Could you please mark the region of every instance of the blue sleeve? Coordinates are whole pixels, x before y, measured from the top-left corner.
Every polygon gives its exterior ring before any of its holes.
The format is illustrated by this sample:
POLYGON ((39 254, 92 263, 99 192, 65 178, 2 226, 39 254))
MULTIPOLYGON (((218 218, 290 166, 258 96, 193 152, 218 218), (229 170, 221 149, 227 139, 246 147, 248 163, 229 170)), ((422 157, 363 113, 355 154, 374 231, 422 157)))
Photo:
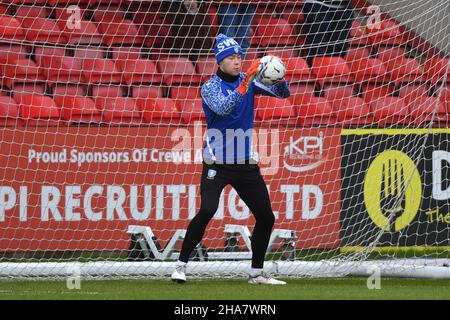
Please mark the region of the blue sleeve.
POLYGON ((286 80, 282 81, 279 82, 273 85, 269 86, 262 83, 257 79, 255 79, 253 83, 255 92, 255 94, 260 94, 268 96, 276 97, 281 98, 288 98, 290 95, 290 90, 288 84, 286 80))
POLYGON ((226 96, 223 94, 221 89, 220 84, 215 81, 208 81, 201 87, 201 95, 206 104, 212 111, 221 116, 229 115, 243 100, 243 96, 235 89, 230 95, 226 96))

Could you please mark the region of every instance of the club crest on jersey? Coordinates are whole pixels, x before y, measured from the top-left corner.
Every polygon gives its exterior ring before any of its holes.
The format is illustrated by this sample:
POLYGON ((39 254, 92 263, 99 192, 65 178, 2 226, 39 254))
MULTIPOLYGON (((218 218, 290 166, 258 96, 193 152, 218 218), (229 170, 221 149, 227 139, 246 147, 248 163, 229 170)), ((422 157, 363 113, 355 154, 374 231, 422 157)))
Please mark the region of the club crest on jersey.
POLYGON ((215 176, 217 172, 215 171, 217 170, 209 169, 207 175, 207 179, 214 179, 215 176))

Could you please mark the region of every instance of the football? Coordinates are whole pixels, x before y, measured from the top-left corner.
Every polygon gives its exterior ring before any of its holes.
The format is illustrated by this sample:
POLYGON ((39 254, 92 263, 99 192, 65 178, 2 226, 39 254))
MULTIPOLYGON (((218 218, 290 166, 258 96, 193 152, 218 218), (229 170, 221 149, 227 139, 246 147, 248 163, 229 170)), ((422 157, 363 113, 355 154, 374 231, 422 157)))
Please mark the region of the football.
POLYGON ((258 76, 259 80, 264 84, 268 85, 272 85, 284 79, 285 74, 286 70, 284 63, 277 57, 268 55, 260 59, 260 62, 258 76))

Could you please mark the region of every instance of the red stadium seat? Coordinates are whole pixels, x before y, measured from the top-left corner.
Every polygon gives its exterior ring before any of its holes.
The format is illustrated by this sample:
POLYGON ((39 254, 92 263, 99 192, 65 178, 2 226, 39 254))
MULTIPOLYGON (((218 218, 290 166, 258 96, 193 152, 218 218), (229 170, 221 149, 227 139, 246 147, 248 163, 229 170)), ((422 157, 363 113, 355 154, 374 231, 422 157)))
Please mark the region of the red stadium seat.
POLYGON ((43 83, 18 83, 14 85, 14 90, 12 90, 12 94, 15 101, 19 104, 21 103, 22 99, 22 97, 30 95, 45 95, 45 84, 43 83))
POLYGON ((142 58, 141 49, 142 48, 132 47, 112 47, 111 50, 112 60, 125 60, 125 61, 129 59, 138 59, 142 58))
POLYGON ((262 23, 262 20, 267 20, 271 18, 273 16, 277 14, 275 6, 266 4, 260 4, 258 5, 257 5, 255 9, 256 9, 253 15, 253 19, 252 21, 253 25, 257 25, 262 23))
POLYGON ((19 18, 22 27, 25 32, 25 36, 28 41, 34 42, 49 43, 53 43, 66 44, 67 40, 63 33, 54 20, 37 17, 25 17, 23 18, 19 18))
POLYGON ((248 47, 245 58, 253 60, 259 58, 263 56, 263 51, 261 48, 257 47, 250 47, 249 49, 248 47))
POLYGON ((89 21, 83 19, 78 21, 79 24, 76 25, 76 27, 67 21, 62 19, 57 22, 59 27, 64 35, 67 39, 67 44, 77 44, 96 45, 100 45, 103 41, 103 37, 98 30, 96 25, 89 21))
POLYGON ((165 22, 157 6, 146 7, 146 6, 139 7, 134 15, 133 21, 137 25, 139 29, 139 33, 146 38, 145 43, 147 47, 158 48, 162 46, 165 41, 170 47, 173 43, 173 39, 171 37, 167 38, 168 35, 171 35, 171 24, 169 20, 165 22))
POLYGON ((442 82, 445 76, 447 77, 447 82, 450 82, 450 72, 449 67, 450 63, 449 58, 441 58, 433 57, 425 60, 425 73, 428 80, 434 82, 432 83, 442 82))
POLYGON ((97 123, 101 122, 101 113, 95 106, 94 101, 87 97, 74 95, 75 96, 67 95, 62 96, 54 96, 54 100, 60 111, 62 119, 70 123, 97 123))
POLYGON ((390 81, 397 83, 408 82, 423 82, 427 79, 425 78, 423 69, 420 64, 416 59, 412 58, 397 57, 384 62, 390 76, 389 77, 390 81))
POLYGON ((0 66, 3 71, 3 85, 8 88, 14 88, 15 83, 21 83, 25 82, 30 83, 42 82, 45 80, 44 77, 40 71, 38 65, 34 61, 27 59, 17 59, 1 63, 0 62, 0 66))
POLYGON ((141 58, 139 59, 117 60, 116 67, 122 72, 125 83, 130 84, 158 84, 162 83, 163 75, 159 73, 157 68, 153 61, 146 59, 141 58))
POLYGON ((295 7, 286 7, 284 8, 282 18, 288 21, 289 23, 290 24, 294 26, 296 33, 300 33, 301 29, 300 26, 304 23, 305 19, 305 18, 302 7, 297 6, 295 7))
POLYGON ((187 98, 183 99, 174 100, 177 110, 181 113, 181 117, 184 123, 190 124, 196 121, 202 121, 206 118, 202 106, 202 98, 187 98))
POLYGON ((138 6, 135 11, 133 16, 133 20, 135 24, 140 26, 143 25, 150 25, 154 24, 159 21, 161 21, 160 14, 160 12, 158 6, 138 6))
POLYGON ((80 83, 76 84, 64 83, 57 83, 52 86, 52 91, 54 96, 83 96, 87 94, 88 90, 88 86, 85 85, 80 83))
POLYGON ((29 125, 51 125, 60 124, 60 115, 58 107, 55 103, 50 97, 42 95, 34 94, 27 95, 23 95, 20 102, 18 102, 19 106, 19 112, 24 124, 29 125))
MULTIPOLYGON (((75 5, 84 4, 93 4, 98 3, 103 1, 93 0, 47 0, 48 4, 52 6, 63 5, 71 4, 75 5)), ((114 3, 115 1, 113 0, 111 1, 109 1, 110 3, 114 3)), ((108 3, 108 1, 105 0, 105 1, 103 2, 108 3)))
POLYGON ((105 99, 102 97, 94 97, 94 101, 97 109, 101 110, 103 120, 110 123, 119 124, 142 124, 142 116, 140 111, 136 104, 136 100, 131 98, 123 97, 118 96, 113 98, 105 99))
POLYGON ((366 31, 368 35, 368 43, 375 45, 400 45, 405 43, 405 41, 399 26, 395 21, 391 20, 385 20, 380 23, 374 25, 374 28, 367 28, 366 31))
POLYGON ((354 85, 336 85, 332 84, 330 85, 325 85, 323 89, 324 93, 324 96, 330 104, 337 117, 338 124, 343 125, 361 125, 371 123, 373 120, 370 114, 369 109, 363 99, 355 96, 356 91, 354 85))
POLYGON ((177 124, 181 123, 180 113, 177 109, 174 103, 171 99, 167 98, 163 98, 153 99, 137 99, 137 104, 140 110, 142 111, 145 122, 152 123, 160 123, 177 124))
POLYGON ((26 5, 22 4, 22 5, 16 7, 16 10, 15 17, 34 17, 47 18, 47 17, 50 13, 49 9, 48 8, 44 6, 34 5, 26 5))
POLYGON ((351 49, 350 47, 345 57, 347 63, 360 61, 361 60, 365 59, 369 59, 370 57, 371 52, 369 47, 352 47, 351 49))
POLYGON ((172 37, 166 37, 172 33, 171 27, 169 24, 165 24, 159 19, 152 24, 145 24, 139 25, 139 33, 145 37, 145 46, 152 48, 156 47, 160 47, 164 44, 170 47, 173 45, 173 41, 172 37))
POLYGON ((29 51, 29 47, 25 45, 10 43, 1 43, 0 46, 0 60, 8 60, 21 59, 25 59, 27 54, 29 51))
POLYGON ((103 99, 107 100, 111 98, 120 97, 124 96, 124 88, 119 85, 96 85, 92 87, 92 96, 97 99, 103 98, 103 99))
POLYGON ((170 86, 177 83, 189 83, 187 84, 196 83, 200 83, 201 75, 196 74, 194 66, 187 58, 183 57, 172 57, 157 62, 157 67, 159 71, 163 76, 164 83, 170 86))
MULTIPOLYGON (((124 2, 124 0, 109 0, 111 1, 105 0, 92 0, 88 2, 92 5, 95 4, 103 5, 107 7, 111 6, 112 7, 111 5, 117 6, 124 2)), ((88 0, 81 0, 82 2, 88 0)), ((132 1, 134 1, 135 0, 130 0, 132 1)), ((129 0, 125 0, 128 1, 130 1, 129 0)))
POLYGON ((19 115, 19 109, 16 102, 13 98, 5 96, 0 96, 0 125, 3 126, 16 126, 21 124, 21 121, 19 115))
POLYGON ((290 83, 301 82, 308 82, 313 80, 311 75, 311 71, 305 59, 298 57, 291 57, 293 58, 283 59, 286 66, 286 78, 290 83))
POLYGON ((174 86, 170 88, 170 96, 175 102, 175 104, 178 100, 191 99, 200 98, 201 96, 200 91, 200 87, 192 86, 174 86))
POLYGON ((100 32, 104 34, 103 43, 108 46, 115 45, 132 45, 141 46, 144 42, 145 38, 140 34, 137 26, 130 20, 124 19, 125 20, 117 19, 113 19, 115 20, 105 22, 105 21, 98 24, 98 28, 100 32))
POLYGON ((201 120, 205 118, 203 111, 202 104, 202 100, 200 94, 200 87, 182 86, 175 86, 170 89, 170 95, 175 104, 176 108, 181 114, 182 119, 186 123, 190 123, 196 120, 201 120))
POLYGON ((23 41, 25 38, 25 33, 21 26, 19 21, 17 19, 10 16, 0 15, 0 41, 2 42, 14 40, 15 41, 23 41))
POLYGON ((154 99, 163 97, 163 95, 161 87, 157 85, 136 85, 132 87, 132 97, 137 99, 141 99, 152 98, 154 99))
POLYGON ((315 85, 310 83, 294 83, 289 85, 291 94, 291 98, 293 95, 300 94, 305 94, 314 95, 315 89, 315 85))
POLYGON ((296 37, 292 34, 294 34, 291 26, 288 21, 284 19, 274 18, 265 18, 260 20, 256 28, 256 32, 252 42, 259 46, 282 45, 296 45, 296 37))
POLYGON ((367 104, 373 101, 378 99, 383 98, 390 96, 393 96, 395 90, 395 86, 391 84, 363 84, 361 89, 364 100, 367 104))
POLYGON ((10 5, 4 4, 0 4, 0 15, 4 15, 9 13, 10 5))
POLYGON ((156 47, 156 45, 151 48, 151 49, 148 55, 144 55, 147 56, 152 60, 156 61, 161 60, 165 60, 169 58, 173 58, 177 56, 181 56, 177 53, 174 53, 172 49, 170 48, 160 47, 156 47))
POLYGON ((108 59, 88 59, 83 59, 83 66, 84 74, 85 78, 88 83, 120 83, 122 78, 122 74, 117 70, 113 61, 108 59))
POLYGON ((97 107, 101 105, 105 105, 109 103, 108 101, 114 100, 115 99, 119 97, 124 97, 125 93, 125 88, 119 85, 94 85, 91 90, 93 98, 97 107))
POLYGON ((201 57, 197 60, 196 65, 196 70, 197 74, 201 76, 200 82, 203 83, 210 79, 217 71, 218 67, 217 61, 216 61, 215 57, 201 57))
POLYGON ((41 69, 46 78, 49 82, 50 85, 56 82, 73 83, 79 83, 85 81, 83 76, 82 61, 79 59, 74 57, 60 56, 46 56, 41 59, 41 69))
POLYGON ((88 46, 84 47, 80 46, 78 46, 74 49, 73 54, 74 52, 74 57, 82 59, 87 59, 85 58, 94 59, 101 59, 105 58, 105 51, 100 47, 88 46))
POLYGON ((398 125, 402 125, 409 124, 411 119, 410 118, 408 107, 404 104, 403 99, 396 97, 383 97, 385 98, 376 99, 369 103, 371 112, 372 112, 375 122, 379 125, 383 126, 395 124, 398 125))
POLYGON ((393 59, 405 57, 406 53, 406 49, 403 47, 379 47, 378 50, 377 57, 384 62, 386 62, 393 59))
POLYGON ((346 62, 343 58, 339 57, 315 57, 313 60, 312 67, 311 69, 313 77, 317 79, 320 84, 329 83, 344 83, 353 82, 354 76, 350 73, 350 69, 346 62))
POLYGON ((371 124, 373 123, 373 117, 370 111, 369 107, 362 98, 356 97, 345 97, 338 103, 332 103, 332 108, 336 115, 339 124, 344 125, 353 125, 357 126, 371 124))
POLYGON ((267 50, 265 55, 273 55, 278 57, 284 61, 285 59, 294 58, 298 56, 298 52, 296 48, 295 50, 295 47, 283 47, 279 48, 271 48, 267 50))
POLYGON ((42 60, 43 58, 54 57, 62 57, 66 55, 66 51, 65 49, 60 47, 46 46, 35 46, 35 54, 36 60, 39 65, 42 65, 42 60))
POLYGON ((302 125, 333 124, 336 122, 335 114, 334 114, 331 106, 328 102, 324 97, 316 97, 310 94, 297 94, 293 95, 292 94, 290 99, 294 108, 298 120, 296 124, 302 125))
POLYGON ((351 84, 347 85, 333 84, 328 84, 323 86, 324 96, 329 100, 333 100, 340 99, 344 97, 351 97, 355 95, 355 87, 351 84))
POLYGON ((424 95, 420 96, 410 96, 403 99, 405 104, 408 108, 412 119, 415 126, 423 125, 426 126, 433 120, 435 122, 446 122, 448 119, 447 111, 445 105, 439 101, 436 97, 431 97, 424 95))
POLYGON ((382 83, 390 81, 388 70, 381 60, 372 58, 362 58, 357 60, 352 60, 347 62, 350 67, 351 73, 354 77, 356 82, 382 83))
POLYGON ((402 98, 413 98, 422 96, 426 96, 428 95, 426 86, 421 84, 405 84, 400 87, 399 92, 399 97, 402 98))
POLYGON ((294 109, 289 99, 282 99, 273 97, 263 96, 255 96, 255 109, 256 113, 255 118, 265 125, 270 124, 286 125, 287 124, 294 124, 297 122, 297 118, 295 114, 294 109))
POLYGON ((126 17, 124 15, 126 10, 122 9, 121 9, 120 5, 114 5, 110 3, 109 3, 105 5, 100 5, 96 7, 93 8, 93 19, 98 22, 110 22, 116 20, 122 20, 126 17))

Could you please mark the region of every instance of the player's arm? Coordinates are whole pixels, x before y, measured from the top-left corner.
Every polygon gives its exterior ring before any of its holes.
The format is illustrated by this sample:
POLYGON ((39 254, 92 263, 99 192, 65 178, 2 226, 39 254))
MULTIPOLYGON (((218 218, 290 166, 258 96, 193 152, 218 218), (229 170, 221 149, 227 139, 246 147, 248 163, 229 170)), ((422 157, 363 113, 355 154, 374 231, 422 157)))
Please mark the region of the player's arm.
POLYGON ((269 86, 264 84, 257 79, 256 78, 254 82, 255 90, 255 94, 259 94, 269 96, 280 98, 288 98, 290 95, 290 91, 288 83, 286 80, 282 80, 278 82, 275 84, 269 86))
POLYGON ((243 100, 243 96, 236 90, 227 96, 222 93, 221 87, 219 83, 215 81, 208 81, 201 87, 201 95, 207 106, 215 113, 221 116, 229 115, 243 100))

